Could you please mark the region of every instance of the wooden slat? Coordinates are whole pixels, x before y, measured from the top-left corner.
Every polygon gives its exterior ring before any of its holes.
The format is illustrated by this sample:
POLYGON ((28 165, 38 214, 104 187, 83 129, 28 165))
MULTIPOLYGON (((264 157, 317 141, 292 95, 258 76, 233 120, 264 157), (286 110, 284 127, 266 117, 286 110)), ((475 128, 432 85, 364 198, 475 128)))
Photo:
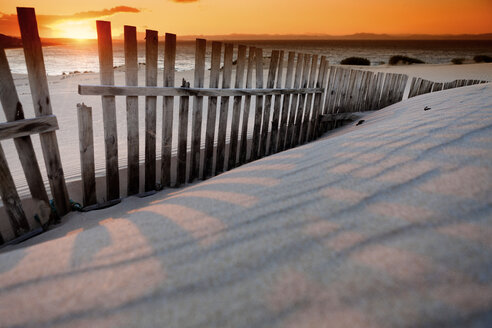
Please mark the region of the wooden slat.
MULTIPOLYGON (((294 124, 294 132, 293 137, 292 146, 297 146, 299 143, 302 124, 303 116, 306 100, 306 95, 304 94, 299 97, 299 99, 296 116, 296 120, 294 124)), ((304 88, 308 88, 309 78, 309 70, 312 56, 309 54, 304 54, 304 65, 303 69, 302 82, 301 86, 304 88)))
POLYGON ((211 97, 256 96, 277 95, 298 94, 321 93, 325 91, 321 88, 273 88, 251 89, 234 88, 228 89, 206 88, 186 88, 152 87, 137 87, 111 86, 79 85, 79 95, 88 95, 99 96, 103 95, 120 96, 187 96, 202 97, 206 96, 211 97))
POLYGON ((443 83, 434 83, 433 87, 432 88, 431 92, 434 92, 441 91, 443 87, 443 83))
POLYGON ((93 125, 92 116, 92 108, 88 107, 83 104, 77 104, 77 109, 79 133, 79 144, 82 182, 83 201, 84 207, 95 204, 97 203, 96 194, 95 168, 94 155, 93 125))
MULTIPOLYGON (((179 100, 179 109, 178 138, 177 163, 176 186, 186 183, 187 165, 187 150, 188 128, 189 104, 189 96, 182 96, 179 100)), ((188 83, 183 78, 183 84, 188 83)))
MULTIPOLYGON (((134 96, 126 96, 127 139, 128 167, 127 174, 127 195, 139 194, 139 126, 138 103, 138 97, 134 96)), ((137 44, 136 27, 132 26, 124 26, 124 39, 125 61, 125 81, 127 86, 138 86, 138 53, 137 44)))
MULTIPOLYGON (((194 97, 192 116, 192 128, 190 162, 190 166, 189 181, 190 183, 199 177, 200 173, 200 163, 201 141, 201 135, 203 104, 203 97, 194 97)), ((205 75, 205 62, 206 40, 202 39, 196 39, 195 61, 194 82, 194 88, 203 88, 205 75)))
MULTIPOLYGON (((294 94, 291 99, 290 109, 289 116, 287 131, 285 146, 285 149, 290 149, 292 146, 295 124, 297 107, 299 95, 294 94)), ((297 57, 296 68, 294 78, 294 88, 299 88, 301 85, 302 71, 304 58, 304 54, 299 53, 297 57)))
MULTIPOLYGON (((285 144, 287 128, 290 101, 292 96, 290 95, 285 95, 283 99, 282 106, 282 112, 281 116, 277 151, 283 151, 285 148, 285 144)), ((295 57, 295 52, 289 52, 286 76, 284 87, 287 88, 292 88, 293 82, 294 71, 295 57)))
POLYGON ((337 88, 337 92, 332 109, 332 113, 337 113, 340 111, 340 107, 343 106, 343 100, 345 96, 345 91, 346 83, 350 81, 350 78, 351 70, 350 70, 346 68, 340 68, 341 70, 340 74, 337 88))
MULTIPOLYGON (((280 115, 282 96, 277 94, 274 101, 274 110, 272 116, 272 127, 270 141, 269 153, 276 153, 278 150, 278 136, 280 119, 280 115)), ((276 88, 281 88, 283 81, 283 74, 284 68, 283 70, 284 58, 284 51, 280 51, 278 63, 276 83, 276 88)))
POLYGON ((55 115, 49 115, 36 118, 19 120, 11 122, 5 123, 0 123, 0 140, 10 139, 23 137, 35 134, 44 133, 52 131, 56 131, 58 128, 58 123, 55 115))
MULTIPOLYGON (((250 112, 251 102, 251 96, 245 96, 242 125, 241 140, 239 151, 239 164, 245 164, 248 158, 247 151, 248 129, 250 112)), ((253 71, 255 66, 255 59, 256 47, 249 47, 248 65, 246 79, 246 88, 252 88, 253 75, 253 71)))
POLYGON ((360 97, 359 97, 357 105, 354 109, 355 112, 361 111, 366 111, 367 109, 365 105, 367 94, 369 89, 370 81, 370 73, 372 73, 368 71, 364 71, 363 74, 363 79, 360 97))
MULTIPOLYGON (((324 94, 315 94, 313 104, 313 109, 312 118, 309 125, 307 141, 313 141, 316 137, 316 132, 318 128, 320 115, 322 111, 322 101, 324 94)), ((316 87, 324 87, 327 77, 328 70, 328 66, 326 60, 326 56, 321 56, 320 61, 319 69, 318 71, 318 75, 316 79, 316 87)))
POLYGON ((346 83, 349 83, 350 80, 351 70, 346 68, 340 68, 340 74, 337 89, 336 97, 333 104, 332 111, 331 113, 337 113, 343 111, 342 107, 344 106, 346 87, 346 83))
POLYGON ((324 104, 323 114, 330 113, 333 111, 334 101, 338 92, 338 84, 340 77, 341 72, 341 68, 336 67, 332 67, 330 71, 329 79, 326 92, 324 104))
MULTIPOLYGON (((215 175, 222 173, 224 171, 225 159, 226 137, 228 116, 229 106, 229 97, 221 97, 221 102, 220 106, 217 143, 216 164, 215 175)), ((223 73, 222 84, 222 88, 231 88, 233 54, 233 44, 225 44, 224 59, 223 73)))
POLYGON ((392 87, 392 91, 390 99, 390 104, 394 104, 398 102, 398 97, 400 85, 403 78, 403 74, 395 74, 395 76, 392 87))
MULTIPOLYGON (((157 98, 154 96, 149 96, 145 98, 145 192, 155 190, 156 182, 156 106, 157 98)), ((158 31, 146 30, 146 63, 145 67, 146 77, 146 86, 157 86, 157 71, 158 49, 158 31)))
POLYGON ((360 88, 362 76, 362 72, 358 70, 351 70, 348 85, 348 91, 346 101, 344 108, 345 112, 352 112, 356 106, 357 98, 360 93, 360 88))
POLYGON ((19 197, 5 157, 3 149, 0 144, 0 195, 15 236, 17 237, 28 232, 30 228, 19 197))
POLYGON ((386 107, 388 103, 388 96, 390 88, 392 81, 393 74, 391 73, 386 73, 385 76, 383 85, 381 93, 380 104, 379 102, 379 107, 382 108, 386 107))
POLYGON ((349 91, 348 87, 350 79, 351 74, 355 74, 356 73, 349 69, 343 69, 343 70, 340 82, 338 95, 336 101, 335 99, 334 113, 346 112, 346 102, 348 98, 348 91, 349 91))
POLYGON ((358 108, 359 111, 367 111, 368 109, 366 104, 369 92, 370 92, 370 87, 372 75, 373 73, 369 71, 365 71, 364 84, 363 93, 362 93, 358 108))
POLYGON ((365 100, 364 105, 365 110, 372 110, 371 106, 375 89, 376 78, 377 76, 375 73, 371 72, 370 71, 369 78, 368 86, 365 100))
MULTIPOLYGON (((30 86, 34 107, 35 116, 52 115, 52 110, 40 38, 39 37, 35 13, 33 8, 17 8, 17 12, 23 45, 30 86)), ((69 201, 60 155, 55 131, 40 134, 40 139, 51 190, 57 211, 58 215, 64 215, 70 211, 69 201)))
MULTIPOLYGON (((119 198, 119 183, 118 160, 118 147, 115 96, 102 96, 102 101, 105 145, 106 157, 106 191, 107 201, 113 200, 119 198)), ((102 21, 97 21, 98 43, 100 70, 100 74, 101 84, 110 85, 114 85, 113 55, 112 46, 111 27, 110 22, 102 21)))
POLYGON ((376 82, 376 89, 372 105, 371 107, 375 110, 380 109, 379 105, 380 103, 381 94, 383 85, 384 77, 384 73, 380 72, 377 73, 376 82))
MULTIPOLYGON (((341 73, 341 68, 337 67, 331 67, 326 88, 326 92, 324 102, 322 114, 333 113, 335 100, 337 96, 338 90, 338 85, 341 73)), ((319 136, 321 135, 330 128, 333 124, 324 122, 320 122, 320 124, 317 132, 319 136)))
MULTIPOLYGON (((232 118, 231 127, 231 134, 229 147, 228 170, 236 167, 237 154, 238 148, 238 144, 239 128, 241 109, 242 98, 243 97, 239 96, 234 97, 232 118)), ((246 60, 246 46, 238 45, 238 52, 236 68, 235 88, 241 88, 243 84, 245 68, 246 60)))
MULTIPOLYGON (((299 143, 303 145, 306 141, 308 135, 308 131, 309 125, 311 121, 311 114, 313 98, 313 94, 309 93, 311 94, 307 94, 306 99, 305 108, 303 117, 303 121, 301 126, 299 143)), ((313 55, 312 57, 310 70, 308 82, 308 87, 313 88, 315 84, 316 77, 318 65, 318 55, 313 55)))
POLYGON ((388 89, 388 93, 386 99, 386 105, 388 106, 392 104, 393 104, 394 95, 395 91, 395 86, 398 79, 398 74, 394 74, 394 72, 391 76, 390 85, 389 83, 388 89))
MULTIPOLYGON (((250 160, 254 160, 258 159, 261 125, 263 110, 263 96, 256 96, 256 100, 255 113, 253 133, 251 151, 250 160)), ((256 68, 256 88, 263 89, 263 50, 257 47, 255 56, 256 68)))
POLYGON ((415 82, 412 86, 410 90, 409 96, 407 97, 411 98, 414 97, 418 95, 418 91, 423 81, 423 79, 419 78, 417 78, 415 82))
MULTIPOLYGON (((402 74, 402 79, 401 77, 399 88, 397 94, 397 102, 399 102, 403 100, 403 95, 407 85, 409 77, 405 74, 402 74)), ((442 89, 442 84, 441 87, 442 89)))
MULTIPOLYGON (((217 100, 217 96, 212 96, 208 98, 208 109, 207 116, 206 135, 204 157, 204 172, 203 174, 204 178, 210 178, 213 174, 213 161, 214 145, 216 122, 217 100)), ((218 88, 219 84, 222 42, 212 42, 211 65, 209 87, 212 88, 218 88)))
MULTIPOLYGON (((162 128, 161 165, 161 186, 166 187, 171 186, 171 165, 172 145, 173 123, 174 101, 174 97, 170 96, 164 96, 163 101, 162 128)), ((176 35, 174 34, 166 33, 165 38, 164 67, 163 83, 164 87, 173 87, 175 83, 175 70, 176 48, 176 35)))
MULTIPOLYGON (((271 111, 272 101, 272 95, 266 95, 265 99, 262 123, 260 144, 259 157, 260 159, 269 153, 267 148, 268 144, 268 135, 270 124, 271 111)), ((274 88, 275 84, 276 72, 277 71, 280 52, 277 50, 273 50, 271 56, 267 80, 267 88, 274 88)))
MULTIPOLYGON (((15 138, 14 142, 26 179, 31 195, 34 199, 45 203, 45 206, 49 206, 49 200, 34 150, 31 138, 27 137, 15 138)), ((19 100, 4 49, 0 49, 0 77, 0 100, 6 119, 10 122, 24 119, 24 114, 22 105, 19 100)))
POLYGON ((400 74, 393 74, 393 77, 392 82, 390 86, 390 91, 388 95, 388 105, 391 105, 395 103, 396 96, 398 85, 399 80, 400 78, 400 74))

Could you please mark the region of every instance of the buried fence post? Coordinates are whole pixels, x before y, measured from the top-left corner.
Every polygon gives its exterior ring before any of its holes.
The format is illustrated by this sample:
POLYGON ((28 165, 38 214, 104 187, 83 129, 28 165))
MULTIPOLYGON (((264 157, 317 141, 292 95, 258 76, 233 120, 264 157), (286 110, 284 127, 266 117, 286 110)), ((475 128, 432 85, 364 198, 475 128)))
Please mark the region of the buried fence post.
POLYGON ((77 104, 77 110, 79 129, 79 146, 80 150, 81 172, 82 183, 83 201, 84 207, 97 204, 96 193, 95 170, 94 155, 93 122, 92 121, 92 108, 86 106, 83 104, 77 104))

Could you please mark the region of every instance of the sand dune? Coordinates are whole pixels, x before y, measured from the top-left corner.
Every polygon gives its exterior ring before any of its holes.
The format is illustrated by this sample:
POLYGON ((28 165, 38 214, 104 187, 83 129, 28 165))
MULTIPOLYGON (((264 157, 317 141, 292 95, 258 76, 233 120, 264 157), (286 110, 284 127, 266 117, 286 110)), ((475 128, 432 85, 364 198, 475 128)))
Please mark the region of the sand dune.
POLYGON ((492 288, 490 282, 490 259, 492 255, 492 84, 484 84, 429 94, 407 100, 366 116, 363 125, 351 125, 331 133, 321 140, 266 158, 181 190, 165 191, 144 199, 129 198, 113 208, 84 214, 72 213, 66 217, 63 224, 15 249, 9 249, 0 254, 0 318, 4 327, 84 327, 88 326, 111 327, 326 327, 489 326, 492 307, 492 288))

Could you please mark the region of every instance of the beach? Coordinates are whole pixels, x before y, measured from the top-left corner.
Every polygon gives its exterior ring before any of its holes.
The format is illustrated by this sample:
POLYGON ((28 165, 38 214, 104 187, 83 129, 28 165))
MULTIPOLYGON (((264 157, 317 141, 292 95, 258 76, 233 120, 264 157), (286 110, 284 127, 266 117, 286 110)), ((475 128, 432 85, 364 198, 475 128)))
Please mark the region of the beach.
MULTIPOLYGON (((101 99, 97 96, 81 96, 77 94, 78 84, 93 85, 100 84, 99 73, 80 73, 61 76, 48 76, 52 104, 54 113, 57 117, 60 128, 57 132, 57 136, 66 180, 68 185, 70 196, 75 202, 82 202, 80 179, 81 174, 80 167, 77 114, 76 109, 77 103, 83 103, 93 108, 95 162, 97 181, 98 201, 105 202, 105 177, 104 144, 101 99)), ((492 64, 436 65, 426 65, 392 66, 384 65, 372 67, 351 66, 355 69, 371 70, 375 72, 389 72, 406 74, 410 77, 420 77, 437 82, 445 82, 457 79, 475 79, 492 81, 492 64)), ((35 223, 32 218, 38 209, 36 204, 32 204, 29 200, 29 192, 19 160, 12 139, 2 142, 19 194, 24 200, 27 214, 34 225, 35 223)), ((121 196, 126 195, 127 164, 126 127, 126 116, 125 97, 117 97, 117 122, 121 196)), ((32 102, 27 76, 20 74, 14 74, 14 79, 19 97, 24 109, 26 117, 34 117, 32 102)), ((145 97, 139 97, 139 104, 140 112, 139 119, 141 175, 143 177, 145 117, 144 115, 145 97)), ((157 158, 160 158, 162 128, 162 96, 157 99, 157 158)), ((180 86, 183 79, 193 82, 194 70, 176 72, 175 86, 180 86)), ((124 67, 115 68, 115 85, 125 85, 124 67)), ((177 135, 179 98, 175 98, 174 107, 173 135, 177 135)), ((39 137, 36 135, 32 137, 38 160, 42 161, 42 154, 40 150, 39 137)), ((249 122, 248 137, 252 134, 255 110, 251 110, 249 122)), ((139 73, 139 80, 141 86, 145 80, 145 66, 140 66, 139 73)), ((202 137, 202 148, 205 140, 206 109, 203 114, 202 137)), ((229 135, 232 107, 232 103, 229 108, 227 137, 229 135)), ((158 86, 163 84, 162 71, 158 71, 158 86)), ((40 165, 45 182, 48 187, 44 165, 40 165)), ((176 154, 177 138, 173 138, 173 154, 176 154)), ((205 87, 209 84, 209 70, 205 74, 205 87)), ((7 234, 8 227, 4 226, 1 232, 7 234)), ((255 107, 255 97, 253 97, 251 108, 255 107)), ((0 115, 0 120, 5 120, 3 111, 0 115)), ((265 82, 268 72, 265 68, 264 75, 265 82)), ((158 182, 160 179, 160 169, 157 173, 158 182)), ((409 83, 404 97, 408 94, 409 83)), ((188 150, 191 142, 188 138, 188 150)), ((143 192, 143 181, 141 181, 141 188, 143 192)), ((191 136, 191 126, 188 132, 191 136)), ((193 100, 189 102, 191 108, 193 100)), ((191 109, 189 120, 191 121, 191 109)), ((217 110, 217 122, 219 113, 217 110)))
MULTIPOLYGON (((492 85, 488 83, 418 96, 366 115, 362 125, 351 124, 327 134, 320 140, 261 159, 208 180, 178 190, 168 189, 146 198, 130 197, 115 207, 88 213, 71 213, 55 228, 18 246, 0 252, 0 315, 3 327, 157 327, 312 327, 489 326, 492 301, 490 280, 492 176, 492 85)), ((449 70, 455 67, 432 67, 425 70, 449 70)), ((62 150, 62 159, 70 156, 62 150)))

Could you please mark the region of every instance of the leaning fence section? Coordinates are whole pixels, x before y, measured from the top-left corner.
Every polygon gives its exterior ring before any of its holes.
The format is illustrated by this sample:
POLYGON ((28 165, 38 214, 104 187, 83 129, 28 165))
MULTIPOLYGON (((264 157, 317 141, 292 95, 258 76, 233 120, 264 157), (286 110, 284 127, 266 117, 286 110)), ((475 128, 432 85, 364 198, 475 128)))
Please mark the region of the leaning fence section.
POLYGON ((433 92, 445 90, 484 83, 488 83, 490 81, 478 80, 468 80, 464 79, 456 80, 448 82, 435 82, 420 78, 414 77, 412 80, 408 97, 410 98, 421 95, 433 92))
POLYGON ((351 69, 339 66, 337 67, 332 66, 326 78, 328 79, 322 110, 319 127, 316 132, 319 134, 336 126, 340 122, 351 116, 350 114, 356 112, 361 112, 380 109, 401 101, 408 81, 408 76, 403 74, 384 73, 380 72, 376 73, 369 71, 351 69))
POLYGON ((0 144, 0 194, 9 224, 11 229, 5 229, 4 222, 0 222, 0 244, 17 237, 21 238, 35 230, 43 229, 42 225, 54 221, 69 212, 70 206, 55 132, 58 128, 58 122, 52 111, 44 62, 34 8, 17 8, 17 12, 23 45, 29 81, 34 107, 35 118, 25 118, 23 108, 17 93, 4 49, 0 49, 0 99, 7 121, 0 124, 0 140, 13 139, 32 198, 37 205, 36 221, 28 217, 20 199, 3 150, 0 144), (47 190, 44 183, 31 138, 35 134, 39 135, 43 155, 51 194, 53 201, 51 206, 47 190))
MULTIPOLYGON (((113 202, 119 200, 118 133, 116 125, 115 96, 126 96, 127 115, 128 157, 127 195, 150 193, 162 187, 175 187, 200 179, 205 179, 248 162, 312 140, 322 107, 329 66, 324 56, 290 53, 274 50, 269 61, 265 61, 263 49, 212 41, 209 85, 205 86, 205 59, 207 40, 196 39, 195 65, 193 85, 185 80, 179 88, 175 86, 176 35, 166 33, 164 43, 164 80, 161 87, 157 86, 158 35, 156 31, 146 30, 146 53, 145 86, 139 86, 136 77, 138 66, 137 61, 136 27, 126 26, 124 32, 126 79, 126 86, 114 86, 111 26, 109 22, 97 21, 101 85, 79 85, 80 95, 101 96, 102 101, 106 167, 106 201, 113 202), (145 150, 144 177, 139 177, 138 99, 145 96, 145 150), (161 167, 156 167, 156 100, 159 96, 163 98, 161 167), (171 147, 173 139, 177 139, 176 165, 171 165, 171 147), (173 127, 174 106, 176 102, 177 106, 178 124, 173 127), (143 190, 138 189, 141 178, 145 181, 143 190), (268 64, 268 73, 264 81, 263 70, 268 64), (254 111, 250 122, 250 113, 254 111), (202 123, 205 129, 202 134, 202 123)), ((78 109, 83 195, 84 206, 97 206, 94 162, 92 108, 79 103, 78 109)))

